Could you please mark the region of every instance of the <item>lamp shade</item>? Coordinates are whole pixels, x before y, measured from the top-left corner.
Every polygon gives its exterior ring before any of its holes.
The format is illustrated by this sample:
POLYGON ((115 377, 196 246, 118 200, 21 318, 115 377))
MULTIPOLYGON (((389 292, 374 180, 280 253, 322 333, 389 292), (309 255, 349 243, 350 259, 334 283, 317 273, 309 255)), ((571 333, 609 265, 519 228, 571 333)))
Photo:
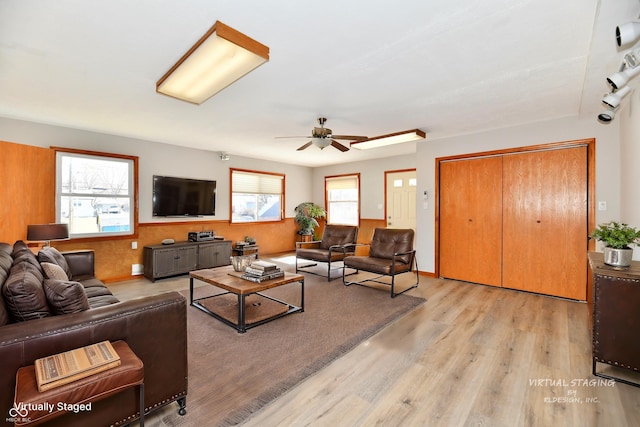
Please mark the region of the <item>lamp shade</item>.
POLYGON ((163 94, 195 104, 201 104, 209 98, 256 68, 269 60, 269 48, 228 26, 216 20, 212 28, 156 83, 156 91, 163 94))
POLYGON ((32 241, 47 241, 68 239, 69 237, 68 225, 60 223, 54 223, 50 224, 43 224, 27 225, 27 240, 32 241))

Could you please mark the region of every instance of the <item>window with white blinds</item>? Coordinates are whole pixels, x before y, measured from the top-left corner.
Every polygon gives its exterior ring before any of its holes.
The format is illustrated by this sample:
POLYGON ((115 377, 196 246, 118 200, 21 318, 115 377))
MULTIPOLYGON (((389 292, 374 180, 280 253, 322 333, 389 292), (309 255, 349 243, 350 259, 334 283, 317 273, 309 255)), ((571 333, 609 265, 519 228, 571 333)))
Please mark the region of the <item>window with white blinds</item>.
POLYGON ((359 173, 352 175, 346 175, 329 177, 325 177, 325 188, 327 204, 327 223, 341 225, 359 225, 359 173))
POLYGON ((284 190, 284 175, 280 174, 262 172, 231 169, 231 192, 232 196, 231 215, 231 221, 235 223, 252 222, 277 221, 282 220, 282 210, 284 190))

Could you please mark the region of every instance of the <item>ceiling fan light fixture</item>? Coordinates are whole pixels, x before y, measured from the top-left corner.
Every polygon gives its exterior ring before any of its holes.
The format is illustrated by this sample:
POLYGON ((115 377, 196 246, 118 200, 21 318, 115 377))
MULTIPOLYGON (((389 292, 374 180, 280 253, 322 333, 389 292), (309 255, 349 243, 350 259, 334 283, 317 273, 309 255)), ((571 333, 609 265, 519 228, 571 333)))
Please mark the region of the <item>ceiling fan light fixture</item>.
POLYGON ((368 149, 381 147, 391 145, 424 139, 426 136, 425 132, 419 129, 410 130, 376 137, 360 141, 351 142, 350 147, 358 149, 368 149))
POLYGON ((156 92, 164 94, 184 101, 199 105, 234 82, 269 60, 269 48, 217 20, 206 34, 190 49, 182 57, 156 84, 156 92))
POLYGON ((317 148, 323 149, 330 145, 331 145, 331 138, 315 137, 311 139, 313 143, 317 148))

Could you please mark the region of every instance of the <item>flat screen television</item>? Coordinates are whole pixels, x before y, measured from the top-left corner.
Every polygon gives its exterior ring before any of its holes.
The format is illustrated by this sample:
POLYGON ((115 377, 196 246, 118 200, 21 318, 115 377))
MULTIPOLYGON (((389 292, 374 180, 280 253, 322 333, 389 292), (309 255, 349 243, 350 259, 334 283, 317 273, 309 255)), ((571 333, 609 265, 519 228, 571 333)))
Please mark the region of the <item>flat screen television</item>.
POLYGON ((166 217, 175 216, 196 216, 215 215, 216 181, 162 176, 157 176, 153 175, 153 216, 162 216, 166 217))

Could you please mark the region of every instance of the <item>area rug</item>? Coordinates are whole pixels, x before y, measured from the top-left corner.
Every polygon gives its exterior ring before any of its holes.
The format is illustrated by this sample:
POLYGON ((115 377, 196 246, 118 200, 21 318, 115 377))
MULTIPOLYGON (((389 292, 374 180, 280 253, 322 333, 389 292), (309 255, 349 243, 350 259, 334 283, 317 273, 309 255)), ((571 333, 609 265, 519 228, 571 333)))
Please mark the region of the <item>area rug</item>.
MULTIPOLYGON (((230 426, 239 424, 268 403, 394 321, 423 303, 424 299, 404 294, 392 299, 387 291, 357 286, 345 287, 339 279, 329 282, 319 277, 305 275, 305 311, 289 315, 249 330, 242 334, 196 308, 188 306, 189 386, 187 400, 187 414, 182 417, 172 411, 161 418, 168 425, 230 426)), ((299 305, 300 287, 296 284, 291 284, 265 292, 270 295, 299 305)), ((196 298, 216 289, 206 285, 195 289, 196 298)), ((182 294, 188 296, 188 290, 182 294)))

